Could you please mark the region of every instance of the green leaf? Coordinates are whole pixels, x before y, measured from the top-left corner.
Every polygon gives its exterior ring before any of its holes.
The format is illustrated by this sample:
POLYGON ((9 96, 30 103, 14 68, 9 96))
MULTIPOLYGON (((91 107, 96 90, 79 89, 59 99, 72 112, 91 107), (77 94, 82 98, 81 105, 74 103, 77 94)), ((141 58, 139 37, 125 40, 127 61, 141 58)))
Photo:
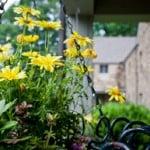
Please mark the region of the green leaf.
POLYGON ((1 134, 2 133, 6 130, 11 128, 17 125, 17 122, 15 121, 9 121, 1 128, 0 129, 1 134))
POLYGON ((1 143, 13 144, 17 144, 16 143, 25 141, 31 138, 31 136, 28 136, 23 138, 17 139, 5 139, 1 141, 0 142, 1 143))
POLYGON ((1 117, 2 113, 6 112, 14 103, 15 102, 10 102, 7 104, 5 104, 5 100, 1 100, 0 103, 0 115, 1 117))

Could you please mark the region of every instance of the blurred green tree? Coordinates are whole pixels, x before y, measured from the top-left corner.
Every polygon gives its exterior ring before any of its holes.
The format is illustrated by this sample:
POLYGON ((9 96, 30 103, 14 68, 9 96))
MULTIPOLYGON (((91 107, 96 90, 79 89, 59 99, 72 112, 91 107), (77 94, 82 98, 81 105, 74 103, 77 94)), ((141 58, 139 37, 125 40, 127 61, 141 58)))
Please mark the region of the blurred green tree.
POLYGON ((114 22, 110 23, 104 23, 94 22, 93 27, 94 36, 136 36, 137 32, 137 28, 138 24, 136 23, 112 23, 114 22))
MULTIPOLYGON (((59 13, 60 9, 59 2, 58 0, 42 0, 44 1, 38 0, 20 0, 19 6, 20 5, 24 5, 34 7, 39 10, 40 10, 42 15, 41 15, 39 19, 43 20, 42 19, 51 21, 58 20, 59 18, 59 13)), ((14 19, 15 15, 13 9, 15 5, 13 5, 5 12, 2 18, 2 23, 0 26, 0 43, 10 42, 13 43, 15 42, 15 38, 19 32, 20 29, 15 25, 12 23, 16 20, 14 19)), ((58 45, 58 32, 53 32, 52 30, 50 37, 51 35, 51 40, 49 44, 51 51, 55 53, 58 45)), ((45 36, 43 32, 44 31, 40 31, 40 37, 41 37, 45 36)), ((42 47, 44 42, 40 41, 39 44, 40 47, 42 47)))

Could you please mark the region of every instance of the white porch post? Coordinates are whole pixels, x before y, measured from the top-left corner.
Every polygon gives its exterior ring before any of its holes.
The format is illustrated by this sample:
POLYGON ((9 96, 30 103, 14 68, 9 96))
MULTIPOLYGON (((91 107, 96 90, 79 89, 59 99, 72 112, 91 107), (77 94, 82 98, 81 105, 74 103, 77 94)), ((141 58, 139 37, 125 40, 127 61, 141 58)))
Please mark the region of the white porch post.
MULTIPOLYGON (((79 34, 90 37, 91 38, 93 38, 92 26, 93 24, 93 16, 81 16, 75 17, 77 16, 72 16, 71 19, 71 21, 73 25, 73 31, 77 31, 79 34)), ((85 113, 89 112, 94 104, 96 103, 95 99, 92 96, 92 94, 91 89, 88 84, 87 79, 85 76, 83 83, 85 91, 87 95, 87 98, 81 98, 77 101, 79 102, 76 108, 76 111, 81 112, 82 110, 81 106, 83 106, 83 109, 85 113)), ((88 63, 91 64, 91 62, 88 63)))
POLYGON ((71 20, 73 24, 73 28, 75 32, 76 31, 80 33, 82 35, 87 36, 91 38, 93 37, 92 27, 93 21, 93 16, 79 16, 77 17, 73 16, 72 15, 71 20))
MULTIPOLYGON (((64 0, 67 12, 68 15, 71 16, 71 22, 73 25, 73 31, 77 31, 80 34, 84 36, 87 36, 91 38, 93 37, 92 28, 94 16, 94 1, 92 0, 64 0)), ((81 105, 83 105, 83 108, 85 112, 89 112, 93 105, 93 104, 97 103, 95 101, 95 99, 93 99, 91 89, 90 90, 86 77, 83 82, 84 88, 87 95, 87 98, 82 98, 78 99, 78 103, 79 102, 77 106, 76 111, 81 112, 81 105)), ((69 31, 68 28, 67 31, 69 31)))

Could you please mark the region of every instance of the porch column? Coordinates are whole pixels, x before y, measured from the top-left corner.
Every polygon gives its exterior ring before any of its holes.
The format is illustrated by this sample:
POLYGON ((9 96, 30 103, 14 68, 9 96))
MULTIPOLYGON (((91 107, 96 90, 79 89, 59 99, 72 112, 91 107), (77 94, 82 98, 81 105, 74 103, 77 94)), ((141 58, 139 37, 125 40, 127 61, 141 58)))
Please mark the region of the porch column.
MULTIPOLYGON (((91 16, 71 16, 71 21, 73 25, 73 31, 77 31, 80 35, 87 36, 92 39, 93 37, 92 24, 93 26, 93 18, 95 17, 91 16)), ((87 98, 82 98, 78 99, 78 105, 76 105, 77 107, 76 106, 76 111, 81 112, 82 110, 82 108, 85 113, 86 113, 90 111, 94 104, 96 104, 96 102, 94 98, 92 96, 91 88, 89 86, 87 80, 87 79, 85 76, 83 83, 85 91, 87 95, 87 98), (81 107, 82 105, 83 107, 83 108, 81 107)), ((91 62, 92 61, 88 62, 91 66, 91 62)))
POLYGON ((93 23, 93 21, 94 17, 92 16, 77 16, 79 17, 75 16, 71 16, 71 21, 73 24, 73 30, 78 32, 82 35, 87 36, 91 38, 93 37, 92 27, 93 23))

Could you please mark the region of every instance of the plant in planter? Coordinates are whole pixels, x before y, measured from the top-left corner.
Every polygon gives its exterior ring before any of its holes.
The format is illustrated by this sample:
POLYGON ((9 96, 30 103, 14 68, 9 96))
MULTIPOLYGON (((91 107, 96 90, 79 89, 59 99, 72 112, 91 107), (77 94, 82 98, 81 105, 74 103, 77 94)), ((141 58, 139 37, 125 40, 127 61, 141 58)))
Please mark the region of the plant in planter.
POLYGON ((81 59, 91 59, 96 57, 96 53, 92 48, 92 40, 87 37, 81 36, 77 32, 73 32, 69 38, 64 41, 66 43, 67 47, 64 54, 67 58, 62 60, 62 56, 58 56, 52 53, 49 44, 51 32, 55 32, 62 29, 61 23, 58 21, 49 21, 41 19, 41 12, 36 9, 24 6, 14 7, 14 12, 16 13, 15 24, 18 25, 21 32, 17 37, 12 37, 16 44, 15 50, 9 43, 2 43, 0 46, 0 59, 1 63, 0 76, 0 99, 4 99, 8 104, 2 106, 6 108, 11 105, 11 109, 5 109, 5 114, 1 114, 2 118, 8 118, 11 122, 2 127, 1 131, 5 131, 5 135, 0 135, 0 149, 28 149, 66 149, 70 142, 76 135, 81 134, 82 130, 81 127, 82 115, 70 109, 70 105, 76 102, 78 97, 82 97, 86 96, 83 86, 83 81, 84 75, 94 70, 90 66, 86 66, 85 61, 81 61, 81 59), (44 39, 39 36, 38 32, 41 29, 45 35, 44 39), (44 48, 39 45, 40 42, 44 43, 44 48))
POLYGON ((10 109, 14 103, 15 102, 10 102, 7 104, 5 104, 5 100, 1 100, 0 103, 0 126, 1 138, 4 136, 5 132, 6 131, 10 129, 15 127, 17 124, 17 122, 10 119, 10 121, 6 120, 5 116, 4 118, 4 113, 10 109))

